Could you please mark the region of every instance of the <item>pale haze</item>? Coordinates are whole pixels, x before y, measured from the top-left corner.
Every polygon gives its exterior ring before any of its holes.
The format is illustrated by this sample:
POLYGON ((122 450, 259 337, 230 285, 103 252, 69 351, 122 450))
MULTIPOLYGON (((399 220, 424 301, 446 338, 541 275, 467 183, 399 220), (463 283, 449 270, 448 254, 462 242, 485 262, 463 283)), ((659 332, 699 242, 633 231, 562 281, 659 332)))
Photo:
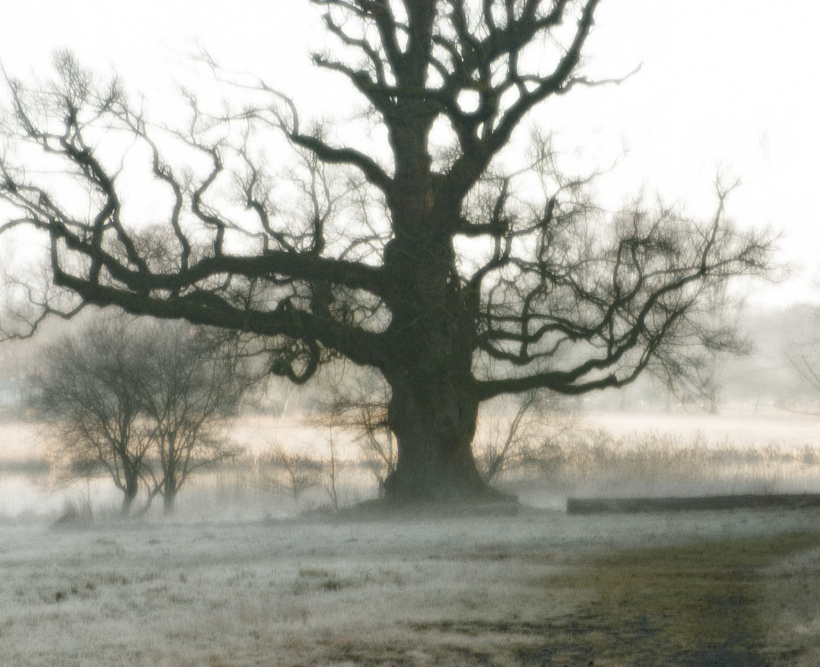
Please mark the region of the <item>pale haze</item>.
MULTIPOLYGON (((764 2, 609 0, 598 10, 596 31, 588 47, 586 71, 594 78, 617 78, 642 65, 641 70, 621 85, 580 91, 541 106, 530 122, 555 133, 559 149, 603 169, 618 160, 616 168, 599 183, 603 202, 613 208, 639 191, 684 205, 693 216, 708 217, 714 208, 713 185, 716 175, 742 184, 729 201, 728 213, 742 226, 773 227, 783 231, 781 263, 788 264, 791 278, 775 286, 755 285, 750 290, 751 301, 774 305, 817 300, 818 263, 815 253, 820 237, 814 192, 820 180, 820 128, 820 98, 816 90, 820 75, 820 7, 810 1, 794 2, 775 8, 764 2)), ((333 46, 323 31, 318 10, 302 0, 219 3, 172 2, 114 3, 90 0, 71 3, 36 1, 5 6, 0 32, 0 57, 8 74, 18 77, 47 73, 54 49, 69 48, 85 64, 106 75, 114 69, 132 94, 144 94, 154 121, 162 121, 162 108, 180 83, 207 90, 207 82, 191 60, 204 49, 229 71, 254 74, 293 97, 304 117, 316 116, 341 121, 354 112, 359 101, 344 80, 311 67, 309 52, 333 46)))
MULTIPOLYGON (((782 3, 735 0, 602 0, 582 66, 589 79, 614 81, 548 99, 523 123, 503 159, 517 160, 531 129, 552 133, 562 172, 602 170, 597 185, 600 204, 612 212, 639 196, 676 205, 695 220, 711 219, 717 206, 716 183, 738 183, 725 210, 740 228, 782 231, 773 281, 735 283, 747 303, 739 328, 756 340, 749 356, 715 354, 692 363, 698 386, 675 391, 648 373, 627 387, 568 397, 534 394, 486 400, 465 444, 482 470, 482 481, 520 501, 407 507, 382 501, 398 438, 385 429, 386 386, 351 362, 328 364, 311 383, 299 387, 274 376, 247 391, 209 434, 214 456, 188 478, 175 513, 161 514, 157 480, 166 449, 140 460, 139 492, 125 503, 118 475, 90 476, 70 454, 66 415, 83 411, 74 404, 55 418, 36 412, 37 375, 68 352, 42 353, 66 331, 88 346, 85 324, 117 311, 88 309, 68 323, 52 320, 32 339, 0 347, 0 665, 172 667, 278 665, 537 666, 550 665, 820 665, 820 356, 816 326, 820 292, 820 231, 815 194, 820 182, 820 4, 806 0, 782 3), (347 428, 342 398, 376 407, 347 428), (634 500, 644 509, 660 499, 664 512, 623 510, 634 500), (572 501, 597 504, 588 514, 571 509, 572 501)), ((363 135, 362 101, 343 77, 313 68, 309 54, 337 48, 310 0, 160 1, 32 0, 3 3, 0 18, 0 61, 7 77, 34 83, 48 80, 55 51, 66 49, 105 80, 115 71, 130 99, 157 125, 179 121, 181 87, 209 106, 237 90, 236 106, 248 91, 216 83, 207 59, 220 64, 223 79, 255 86, 260 81, 292 98, 302 118, 334 122, 355 147, 387 156, 379 131, 363 135)), ((127 200, 158 209, 147 180, 123 189, 127 200)), ((149 368, 159 347, 128 345, 132 369, 149 368)), ((26 244, 0 245, 0 261, 29 262, 26 244)), ((143 406, 130 425, 153 435, 143 406)), ((179 349, 189 349, 199 331, 185 325, 179 349)), ((134 393, 136 370, 114 377, 134 393)), ((85 401, 80 392, 58 386, 57 394, 85 401)), ((691 271, 706 273, 706 251, 691 271)), ((259 368, 277 373, 267 356, 259 368)), ((288 169, 287 156, 270 171, 288 169)))

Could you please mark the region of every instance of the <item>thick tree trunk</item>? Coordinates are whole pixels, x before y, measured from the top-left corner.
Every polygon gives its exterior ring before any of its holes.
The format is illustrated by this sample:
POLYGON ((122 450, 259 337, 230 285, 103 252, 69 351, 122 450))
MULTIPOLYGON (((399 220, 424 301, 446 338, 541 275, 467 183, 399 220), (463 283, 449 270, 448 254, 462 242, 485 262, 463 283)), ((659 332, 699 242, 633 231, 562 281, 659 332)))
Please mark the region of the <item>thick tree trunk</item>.
POLYGON ((468 313, 458 288, 451 283, 453 255, 444 242, 432 247, 397 241, 394 255, 389 258, 399 279, 399 296, 391 306, 393 316, 389 332, 391 339, 390 364, 382 370, 392 392, 388 410, 388 424, 396 438, 398 454, 396 470, 384 481, 385 496, 389 501, 448 501, 473 499, 489 495, 489 491, 477 471, 471 447, 476 428, 479 402, 472 373, 472 357, 475 344, 475 323, 468 313))
MULTIPOLYGON (((475 325, 469 316, 459 294, 445 278, 429 280, 435 273, 433 265, 414 274, 425 310, 395 309, 391 329, 394 336, 390 366, 382 369, 392 393, 388 408, 388 425, 396 438, 398 454, 396 469, 385 481, 384 488, 387 501, 407 502, 476 501, 502 499, 501 495, 488 487, 478 472, 472 450, 472 441, 476 431, 479 403, 472 371, 475 325)), ((405 266, 405 276, 414 276, 410 266, 405 266)))
POLYGON ((478 401, 462 388, 455 386, 449 379, 432 377, 408 379, 406 372, 405 379, 391 377, 392 397, 389 406, 389 425, 397 440, 398 457, 396 470, 385 481, 385 492, 388 499, 404 502, 411 501, 444 501, 477 499, 488 496, 490 492, 477 471, 471 447, 477 421, 478 401))
POLYGON ((393 393, 388 407, 388 425, 396 438, 398 453, 396 469, 384 482, 385 497, 389 502, 470 501, 490 498, 494 495, 478 473, 471 447, 476 428, 479 402, 472 372, 473 354, 477 345, 477 325, 475 307, 459 281, 451 232, 452 223, 460 218, 461 200, 442 197, 436 176, 432 173, 427 138, 434 117, 421 108, 408 111, 408 121, 391 127, 391 142, 397 155, 395 185, 388 198, 395 236, 384 249, 384 264, 392 283, 388 301, 392 317, 388 333, 388 360, 381 369, 393 393))

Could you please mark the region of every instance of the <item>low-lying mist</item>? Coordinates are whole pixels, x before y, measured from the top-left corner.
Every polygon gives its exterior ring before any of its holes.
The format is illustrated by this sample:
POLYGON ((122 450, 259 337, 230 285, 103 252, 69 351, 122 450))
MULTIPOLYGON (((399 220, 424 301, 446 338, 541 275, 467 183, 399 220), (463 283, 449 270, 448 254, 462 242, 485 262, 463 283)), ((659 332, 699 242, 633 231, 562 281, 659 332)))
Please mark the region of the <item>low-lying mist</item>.
MULTIPOLYGON (((820 493, 820 448, 814 435, 813 416, 733 413, 719 416, 595 412, 575 417, 569 427, 555 430, 535 447, 528 440, 507 452, 505 462, 490 483, 518 496, 523 505, 562 510, 568 497, 654 497, 745 494, 820 493)), ((386 472, 352 435, 339 432, 330 439, 296 419, 249 417, 237 420, 231 430, 245 451, 237 458, 194 472, 180 493, 175 514, 177 520, 255 520, 292 518, 301 515, 326 515, 379 495, 379 481, 386 472)), ((68 479, 49 461, 46 437, 36 423, 8 422, 0 424, 0 442, 5 443, 0 454, 0 519, 5 521, 54 522, 58 520, 94 523, 118 520, 122 495, 104 475, 88 475, 68 479)), ((137 517, 150 520, 162 517, 161 502, 142 513, 146 498, 143 490, 134 505, 137 517)), ((510 419, 503 416, 482 422, 483 429, 504 427, 510 419)), ((476 448, 491 442, 486 433, 478 433, 476 448)), ((476 451, 480 467, 486 451, 476 451)))

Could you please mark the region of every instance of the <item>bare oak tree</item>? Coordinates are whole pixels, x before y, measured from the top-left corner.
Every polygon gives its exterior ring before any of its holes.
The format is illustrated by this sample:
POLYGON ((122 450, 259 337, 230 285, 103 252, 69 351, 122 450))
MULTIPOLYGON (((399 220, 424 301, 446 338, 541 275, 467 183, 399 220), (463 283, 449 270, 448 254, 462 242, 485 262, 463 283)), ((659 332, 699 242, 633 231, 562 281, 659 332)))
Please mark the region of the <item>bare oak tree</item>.
POLYGON ((379 370, 391 388, 387 422, 399 446, 396 468, 384 485, 393 500, 476 498, 491 493, 477 470, 471 447, 481 401, 540 388, 570 395, 627 384, 653 365, 685 363, 686 353, 711 335, 697 314, 705 298, 734 276, 765 272, 771 247, 768 237, 736 230, 724 217, 725 190, 719 189, 715 217, 700 224, 671 209, 634 204, 610 215, 594 206, 589 179, 561 173, 547 139, 536 135, 531 153, 508 172, 499 159, 535 107, 580 87, 600 84, 583 75, 583 54, 600 0, 314 0, 337 50, 314 55, 315 65, 348 80, 365 105, 368 137, 301 120, 296 103, 262 80, 233 78, 232 97, 248 96, 237 109, 208 114, 191 94, 189 126, 175 133, 149 124, 140 107, 130 105, 117 81, 100 86, 68 56, 59 57, 55 82, 31 87, 10 79, 6 149, 0 168, 0 197, 13 208, 2 228, 32 227, 47 234, 53 282, 88 304, 116 305, 130 312, 206 324, 258 338, 270 357, 270 371, 299 383, 308 381, 324 361, 339 356, 379 370), (270 167, 271 154, 296 150, 302 209, 289 206, 270 167), (133 202, 151 200, 155 210, 138 216, 133 202), (154 179, 126 178, 141 167, 154 179))

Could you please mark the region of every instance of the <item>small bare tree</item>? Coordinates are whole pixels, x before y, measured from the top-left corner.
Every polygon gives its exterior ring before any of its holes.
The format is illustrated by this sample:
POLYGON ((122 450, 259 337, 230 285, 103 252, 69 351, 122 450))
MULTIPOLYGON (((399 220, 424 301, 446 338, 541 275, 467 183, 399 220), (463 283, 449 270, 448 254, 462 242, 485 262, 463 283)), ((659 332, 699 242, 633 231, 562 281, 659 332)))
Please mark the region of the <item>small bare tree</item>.
POLYGON ((388 406, 390 399, 390 389, 386 382, 372 369, 359 369, 356 373, 348 374, 341 382, 324 382, 328 398, 320 405, 319 416, 313 421, 318 425, 329 424, 352 434, 359 446, 363 462, 376 478, 380 496, 384 495, 384 481, 395 471, 397 462, 397 450, 394 436, 388 425, 388 406))
POLYGON ((530 467, 543 468, 552 459, 556 449, 556 441, 574 426, 575 414, 565 398, 544 391, 531 391, 516 397, 512 404, 512 410, 499 410, 495 413, 488 410, 482 416, 480 427, 474 447, 477 464, 483 479, 488 484, 498 479, 503 473, 530 467))
POLYGON ((68 478, 86 477, 104 473, 111 477, 116 487, 123 492, 122 515, 128 517, 142 481, 149 494, 143 512, 158 494, 163 496, 166 514, 173 512, 176 495, 192 470, 238 455, 239 450, 229 444, 223 432, 224 420, 233 413, 249 381, 235 360, 220 344, 214 344, 203 330, 179 323, 137 320, 120 316, 95 319, 75 336, 66 336, 45 350, 43 372, 36 377, 34 406, 54 433, 55 457, 65 463, 64 469, 68 478))
POLYGON ((256 470, 260 485, 263 489, 276 492, 284 492, 291 496, 298 512, 300 496, 303 492, 320 484, 323 472, 321 462, 305 454, 288 452, 280 443, 276 443, 258 457, 256 461, 256 470))
POLYGON ((817 401, 820 396, 820 337, 817 332, 820 324, 820 307, 808 307, 807 312, 799 313, 793 326, 794 330, 789 336, 785 346, 784 355, 788 360, 789 364, 804 382, 800 383, 811 392, 814 405, 808 409, 810 414, 819 414, 816 409, 817 401))
POLYGON ((234 414, 250 381, 235 358, 203 331, 183 322, 156 321, 145 327, 143 335, 152 341, 151 354, 145 361, 148 382, 144 383, 140 398, 142 409, 151 427, 151 437, 158 464, 145 467, 146 478, 151 486, 150 498, 162 494, 165 514, 173 514, 177 493, 194 470, 237 456, 241 450, 229 444, 225 427, 226 419, 234 414))
POLYGON ((32 395, 31 404, 40 418, 46 421, 53 436, 54 447, 53 456, 59 461, 70 478, 107 474, 123 495, 121 515, 128 516, 139 489, 139 482, 152 441, 141 419, 141 395, 148 380, 145 360, 148 355, 149 341, 132 333, 126 320, 106 318, 93 321, 74 336, 65 336, 44 349, 42 370, 31 379, 32 395))

